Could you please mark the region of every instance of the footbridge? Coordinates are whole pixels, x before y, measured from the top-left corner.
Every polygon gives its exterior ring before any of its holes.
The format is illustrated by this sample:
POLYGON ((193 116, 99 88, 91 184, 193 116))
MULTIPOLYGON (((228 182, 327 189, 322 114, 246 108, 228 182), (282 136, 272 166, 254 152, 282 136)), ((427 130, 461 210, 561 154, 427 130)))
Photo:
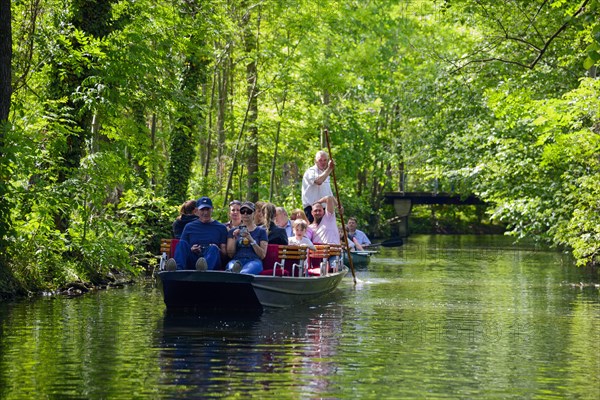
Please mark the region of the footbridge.
POLYGON ((384 192, 385 202, 389 204, 393 204, 394 208, 399 219, 399 230, 398 234, 405 237, 409 235, 408 225, 408 221, 413 205, 429 205, 438 204, 442 205, 446 204, 451 205, 485 205, 484 201, 474 195, 462 196, 455 193, 447 192, 408 192, 401 191, 397 192, 384 192))

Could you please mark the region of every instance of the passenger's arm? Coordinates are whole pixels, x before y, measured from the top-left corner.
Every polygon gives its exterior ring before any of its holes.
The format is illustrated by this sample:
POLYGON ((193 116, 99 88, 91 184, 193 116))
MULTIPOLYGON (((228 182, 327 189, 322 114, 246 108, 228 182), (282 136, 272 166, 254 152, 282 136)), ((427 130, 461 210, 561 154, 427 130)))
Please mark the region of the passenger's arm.
POLYGON ((253 240, 251 243, 254 251, 261 260, 265 258, 268 246, 268 241, 260 241, 260 243, 257 242, 253 240))
POLYGON ((360 251, 363 251, 364 249, 360 243, 356 238, 355 236, 352 240, 355 245, 356 249, 360 251))
POLYGON ((226 249, 226 253, 229 258, 233 258, 236 252, 237 248, 237 234, 236 236, 234 231, 234 234, 232 238, 228 238, 227 240, 226 249))
POLYGON ((331 214, 335 213, 335 209, 337 204, 337 202, 333 196, 327 196, 322 199, 325 203, 326 201, 326 211, 330 214, 331 214))
POLYGON ((336 164, 332 161, 334 160, 329 160, 328 166, 326 170, 315 179, 314 182, 315 184, 320 185, 327 179, 333 170, 336 164))

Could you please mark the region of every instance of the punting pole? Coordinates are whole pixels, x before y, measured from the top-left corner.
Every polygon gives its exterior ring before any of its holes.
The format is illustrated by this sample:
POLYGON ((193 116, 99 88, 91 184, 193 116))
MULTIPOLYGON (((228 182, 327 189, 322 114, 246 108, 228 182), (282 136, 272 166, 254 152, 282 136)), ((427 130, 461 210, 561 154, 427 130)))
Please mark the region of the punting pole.
MULTIPOLYGON (((336 195, 338 206, 339 213, 344 235, 344 243, 347 244, 348 240, 347 232, 345 228, 345 225, 343 213, 341 210, 342 206, 340 199, 339 194, 335 172, 335 166, 331 174, 333 179, 336 195)), ((353 278, 355 286, 357 282, 352 258, 350 254, 350 248, 347 249, 349 263, 353 278)), ((326 139, 329 155, 330 160, 333 160, 332 155, 329 135, 327 127, 324 131, 326 139)))

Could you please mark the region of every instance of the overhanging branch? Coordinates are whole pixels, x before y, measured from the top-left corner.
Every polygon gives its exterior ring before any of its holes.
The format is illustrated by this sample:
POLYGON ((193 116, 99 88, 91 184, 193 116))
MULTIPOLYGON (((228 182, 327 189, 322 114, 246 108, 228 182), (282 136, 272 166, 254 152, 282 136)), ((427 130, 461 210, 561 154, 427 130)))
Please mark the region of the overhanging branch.
MULTIPOLYGON (((510 36, 505 32, 505 40, 519 42, 533 48, 537 53, 536 57, 529 63, 521 62, 523 61, 512 60, 500 57, 490 57, 470 60, 454 69, 452 72, 456 72, 472 64, 478 63, 499 62, 515 65, 532 70, 540 61, 549 48, 549 47, 556 38, 570 26, 570 20, 562 24, 546 41, 545 41, 541 47, 537 46, 530 42, 520 38, 510 36)), ((573 15, 571 19, 577 18, 584 12, 586 7, 590 0, 584 0, 580 7, 578 9, 573 15)), ((505 28, 501 25, 500 25, 503 29, 505 28)))

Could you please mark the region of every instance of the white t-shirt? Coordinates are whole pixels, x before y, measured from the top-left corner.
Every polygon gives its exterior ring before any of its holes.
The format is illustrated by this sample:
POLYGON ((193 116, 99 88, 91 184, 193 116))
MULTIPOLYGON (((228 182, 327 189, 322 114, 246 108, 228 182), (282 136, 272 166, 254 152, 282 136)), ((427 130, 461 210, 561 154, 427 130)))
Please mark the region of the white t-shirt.
POLYGON ((318 169, 317 165, 314 165, 307 169, 303 176, 302 185, 302 203, 304 208, 313 204, 325 196, 334 196, 330 185, 330 179, 329 175, 321 185, 315 184, 315 180, 324 172, 318 169))
POLYGON ((290 236, 292 237, 288 237, 288 244, 291 245, 304 245, 311 249, 315 250, 316 249, 314 245, 310 239, 305 236, 303 236, 301 240, 297 240, 295 236, 290 236))

